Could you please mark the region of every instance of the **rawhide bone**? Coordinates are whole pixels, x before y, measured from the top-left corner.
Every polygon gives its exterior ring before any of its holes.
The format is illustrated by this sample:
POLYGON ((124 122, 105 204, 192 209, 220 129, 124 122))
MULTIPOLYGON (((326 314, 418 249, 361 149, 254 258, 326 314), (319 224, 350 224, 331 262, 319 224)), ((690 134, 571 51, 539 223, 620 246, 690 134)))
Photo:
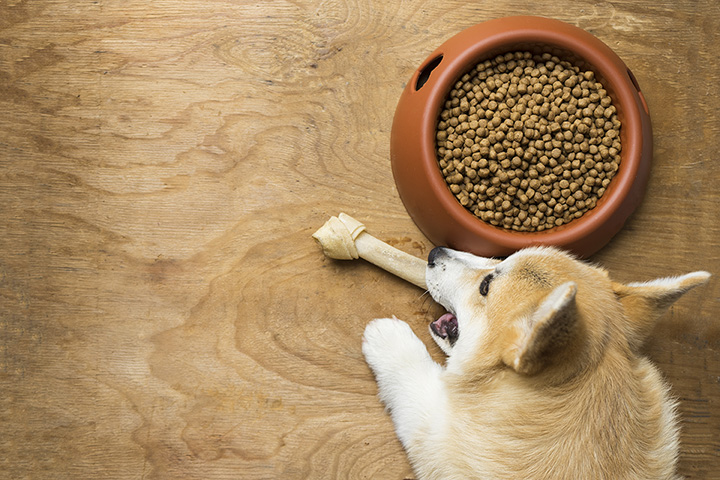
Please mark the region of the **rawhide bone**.
POLYGON ((312 236, 318 242, 326 256, 333 259, 346 260, 361 258, 399 277, 424 289, 427 288, 425 277, 427 262, 393 247, 367 233, 365 225, 346 214, 340 213, 337 217, 333 216, 319 229, 312 236))

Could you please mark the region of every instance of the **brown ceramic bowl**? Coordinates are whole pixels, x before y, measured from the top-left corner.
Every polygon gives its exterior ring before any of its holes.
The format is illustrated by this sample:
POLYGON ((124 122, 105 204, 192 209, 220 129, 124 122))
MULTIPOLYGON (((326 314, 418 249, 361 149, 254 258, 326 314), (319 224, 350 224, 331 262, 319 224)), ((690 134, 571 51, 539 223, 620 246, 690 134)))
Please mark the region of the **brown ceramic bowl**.
POLYGON ((652 158, 652 130, 647 105, 630 70, 610 48, 588 32, 560 21, 540 17, 518 16, 493 20, 473 26, 452 37, 431 54, 414 74, 402 94, 395 113, 391 137, 391 159, 393 173, 399 194, 409 214, 420 229, 433 243, 486 256, 506 256, 524 247, 536 245, 553 245, 569 250, 582 257, 588 257, 605 245, 620 229, 641 200, 645 190, 652 158), (462 206, 447 187, 437 162, 435 148, 435 136, 438 116, 451 89, 458 79, 480 62, 500 54, 517 50, 548 51, 583 68, 591 69, 610 95, 622 125, 620 138, 622 145, 620 168, 595 207, 570 223, 540 232, 517 232, 496 227, 482 221, 462 206))

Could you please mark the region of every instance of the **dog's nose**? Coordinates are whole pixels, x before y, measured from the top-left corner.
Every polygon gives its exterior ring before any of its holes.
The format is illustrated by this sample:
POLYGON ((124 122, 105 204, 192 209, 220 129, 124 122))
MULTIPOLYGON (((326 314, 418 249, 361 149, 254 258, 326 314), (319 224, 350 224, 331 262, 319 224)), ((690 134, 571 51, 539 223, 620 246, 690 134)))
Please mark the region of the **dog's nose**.
POLYGON ((428 256, 428 266, 431 267, 435 266, 435 260, 444 253, 445 248, 443 247, 434 247, 430 252, 428 256))

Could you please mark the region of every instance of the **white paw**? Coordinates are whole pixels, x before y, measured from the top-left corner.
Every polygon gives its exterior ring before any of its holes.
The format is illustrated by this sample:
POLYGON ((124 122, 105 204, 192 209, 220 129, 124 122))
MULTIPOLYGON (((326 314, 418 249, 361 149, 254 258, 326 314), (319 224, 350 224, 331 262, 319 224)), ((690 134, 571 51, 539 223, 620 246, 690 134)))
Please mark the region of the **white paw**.
POLYGON ((425 429, 427 419, 437 416, 436 412, 445 411, 442 377, 442 367, 433 361, 423 343, 413 332, 408 324, 395 318, 385 318, 371 321, 365 329, 362 351, 376 378, 378 386, 378 397, 391 413, 397 434, 403 444, 407 449, 418 430, 425 429))
POLYGON ((428 355, 426 347, 414 333, 407 323, 396 318, 373 319, 367 326, 364 333, 362 350, 367 362, 376 375, 387 374, 401 374, 401 369, 412 368, 413 364, 422 363, 428 355))

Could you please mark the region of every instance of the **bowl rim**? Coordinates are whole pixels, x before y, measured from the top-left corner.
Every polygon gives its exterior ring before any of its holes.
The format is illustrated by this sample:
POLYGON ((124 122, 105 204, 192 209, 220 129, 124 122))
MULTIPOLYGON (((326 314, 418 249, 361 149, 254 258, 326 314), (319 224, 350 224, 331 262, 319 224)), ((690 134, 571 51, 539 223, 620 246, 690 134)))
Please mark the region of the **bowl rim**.
MULTIPOLYGON (((423 94, 427 95, 420 122, 420 164, 443 209, 459 225, 470 233, 514 250, 533 244, 554 244, 562 246, 577 239, 590 235, 602 228, 616 210, 621 207, 632 188, 642 161, 644 128, 638 102, 639 88, 628 68, 612 50, 596 37, 582 29, 558 20, 533 16, 516 16, 492 20, 469 27, 448 40, 430 55, 415 72, 408 86, 411 95, 421 90, 416 88, 418 77, 425 67, 441 56, 446 64, 423 94), (611 96, 622 122, 621 135, 622 150, 620 167, 595 207, 567 224, 538 232, 521 232, 494 226, 483 221, 462 206, 448 188, 438 166, 435 148, 435 138, 437 119, 449 92, 460 77, 480 62, 524 44, 533 44, 545 50, 558 49, 565 51, 587 64, 611 96), (454 49, 458 50, 458 45, 463 46, 455 56, 447 53, 454 49)), ((642 106, 648 111, 644 99, 640 96, 642 106)))

